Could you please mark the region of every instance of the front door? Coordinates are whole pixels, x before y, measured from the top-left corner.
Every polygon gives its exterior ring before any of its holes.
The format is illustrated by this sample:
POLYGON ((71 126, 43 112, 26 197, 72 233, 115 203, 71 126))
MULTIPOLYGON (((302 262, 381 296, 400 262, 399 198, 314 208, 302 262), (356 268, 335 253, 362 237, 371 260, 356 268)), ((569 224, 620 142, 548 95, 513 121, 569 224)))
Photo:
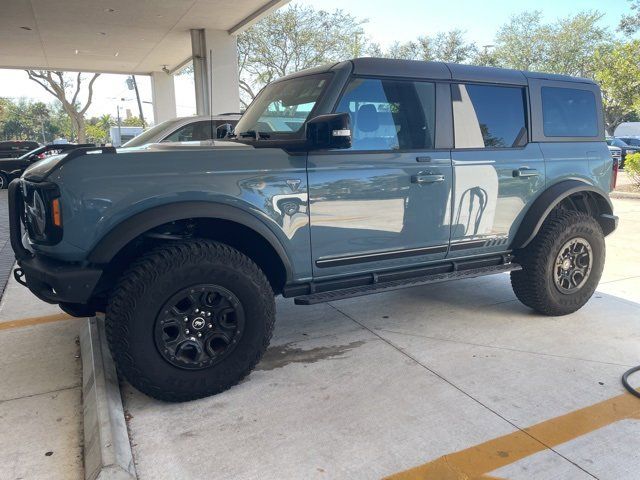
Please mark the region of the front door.
POLYGON ((369 78, 353 78, 344 92, 336 111, 351 113, 353 143, 351 149, 315 152, 308 155, 308 171, 312 256, 314 277, 321 277, 402 267, 444 258, 448 247, 450 232, 452 177, 450 150, 438 151, 434 150, 435 104, 435 84, 428 82, 385 80, 369 78))

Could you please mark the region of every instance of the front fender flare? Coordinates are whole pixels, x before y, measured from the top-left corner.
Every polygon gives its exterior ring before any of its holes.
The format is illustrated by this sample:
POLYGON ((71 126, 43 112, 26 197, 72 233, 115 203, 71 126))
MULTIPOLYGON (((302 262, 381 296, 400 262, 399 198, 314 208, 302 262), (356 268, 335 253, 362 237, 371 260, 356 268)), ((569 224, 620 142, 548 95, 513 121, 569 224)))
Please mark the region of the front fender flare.
POLYGON ((573 179, 559 182, 546 189, 533 203, 525 215, 511 245, 512 249, 524 248, 530 243, 539 231, 543 223, 553 209, 569 196, 581 192, 589 192, 595 195, 601 211, 597 220, 603 228, 606 236, 616 228, 617 218, 613 216, 613 207, 608 195, 598 188, 583 181, 573 179))
POLYGON ((91 264, 107 264, 130 242, 144 233, 154 228, 167 223, 192 218, 212 218, 231 221, 247 227, 263 237, 270 244, 282 261, 286 271, 287 278, 291 278, 292 273, 291 266, 288 256, 281 242, 273 231, 261 220, 254 215, 242 209, 232 206, 217 203, 188 201, 154 207, 139 213, 121 222, 100 240, 92 250, 87 259, 91 264))

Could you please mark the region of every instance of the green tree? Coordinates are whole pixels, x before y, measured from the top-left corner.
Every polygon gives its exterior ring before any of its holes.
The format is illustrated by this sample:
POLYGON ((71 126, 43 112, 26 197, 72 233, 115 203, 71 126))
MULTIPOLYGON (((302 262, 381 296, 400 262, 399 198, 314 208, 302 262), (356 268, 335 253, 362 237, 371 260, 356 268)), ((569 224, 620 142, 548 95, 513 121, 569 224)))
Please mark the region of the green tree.
POLYGON ((640 30, 640 0, 629 0, 630 4, 631 14, 625 15, 622 18, 619 25, 619 30, 626 34, 631 35, 640 30))
POLYGON ((499 65, 522 70, 540 70, 544 64, 548 36, 547 28, 541 24, 542 14, 539 10, 519 14, 511 17, 509 21, 499 29, 496 35, 494 54, 499 65))
POLYGON ((331 62, 344 60, 367 50, 367 43, 362 26, 364 22, 341 10, 329 12, 295 4, 286 8, 278 10, 254 25, 238 36, 239 71, 240 75, 241 101, 246 106, 263 86, 279 77, 307 68, 331 62))
POLYGON ((593 76, 602 89, 602 94, 606 128, 612 135, 615 128, 628 116, 640 108, 640 64, 638 60, 640 56, 640 40, 635 40, 628 42, 619 42, 612 45, 606 45, 597 49, 594 55, 593 76))
POLYGON ((59 71, 26 70, 28 77, 32 80, 37 83, 58 100, 69 117, 71 121, 72 128, 76 135, 79 143, 84 143, 86 140, 85 123, 85 115, 92 102, 93 96, 93 85, 100 74, 96 73, 91 76, 87 85, 87 91, 84 96, 85 100, 84 105, 81 104, 80 95, 84 79, 82 72, 78 72, 74 80, 71 74, 59 71))
POLYGON ((145 127, 144 123, 139 117, 135 116, 131 116, 131 117, 124 118, 122 121, 122 125, 125 126, 138 126, 145 127))
POLYGON ((593 69, 593 52, 599 47, 608 42, 609 34, 607 29, 598 25, 603 14, 595 11, 585 11, 549 24, 542 23, 542 13, 538 11, 531 11, 514 16, 497 31, 494 54, 498 65, 515 69, 540 71, 577 76, 590 76, 593 69))
POLYGON ((469 61, 476 55, 478 50, 475 44, 467 41, 465 38, 465 32, 461 30, 456 29, 445 32, 440 32, 433 36, 420 36, 416 41, 400 42, 395 42, 386 50, 381 49, 379 45, 372 45, 369 51, 369 55, 380 57, 412 60, 431 61, 440 61, 458 63, 464 63, 469 61))

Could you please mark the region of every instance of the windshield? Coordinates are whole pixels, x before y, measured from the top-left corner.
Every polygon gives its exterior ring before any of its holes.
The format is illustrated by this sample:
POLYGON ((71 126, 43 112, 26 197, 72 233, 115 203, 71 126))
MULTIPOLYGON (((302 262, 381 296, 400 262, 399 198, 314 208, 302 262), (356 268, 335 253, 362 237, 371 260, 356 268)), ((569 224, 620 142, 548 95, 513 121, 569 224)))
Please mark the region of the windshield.
POLYGON ((623 141, 617 138, 607 138, 606 141, 608 145, 611 145, 619 147, 627 147, 628 145, 623 141))
POLYGON ((41 152, 45 151, 46 147, 39 147, 37 148, 29 151, 23 155, 18 158, 21 160, 25 160, 29 159, 32 155, 41 153, 41 152))
POLYGON ((154 139, 157 135, 157 134, 165 129, 177 120, 171 119, 160 123, 146 130, 137 136, 122 145, 122 147, 136 147, 144 145, 150 143, 155 143, 154 139))
POLYGON ((246 111, 235 128, 235 134, 240 135, 248 132, 286 134, 299 132, 312 111, 328 80, 330 74, 320 74, 295 78, 270 84, 259 94, 246 111))

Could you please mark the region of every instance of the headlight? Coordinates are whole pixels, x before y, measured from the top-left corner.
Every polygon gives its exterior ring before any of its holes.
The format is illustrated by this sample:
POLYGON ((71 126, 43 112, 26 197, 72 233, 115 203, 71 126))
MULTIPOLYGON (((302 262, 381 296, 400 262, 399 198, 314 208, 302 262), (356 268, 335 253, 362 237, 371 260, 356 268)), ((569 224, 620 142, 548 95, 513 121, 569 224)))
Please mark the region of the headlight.
POLYGON ((62 237, 62 218, 58 187, 54 184, 45 182, 41 183, 29 182, 22 179, 22 191, 24 198, 24 213, 23 220, 30 239, 36 243, 52 245, 58 243, 62 237))

